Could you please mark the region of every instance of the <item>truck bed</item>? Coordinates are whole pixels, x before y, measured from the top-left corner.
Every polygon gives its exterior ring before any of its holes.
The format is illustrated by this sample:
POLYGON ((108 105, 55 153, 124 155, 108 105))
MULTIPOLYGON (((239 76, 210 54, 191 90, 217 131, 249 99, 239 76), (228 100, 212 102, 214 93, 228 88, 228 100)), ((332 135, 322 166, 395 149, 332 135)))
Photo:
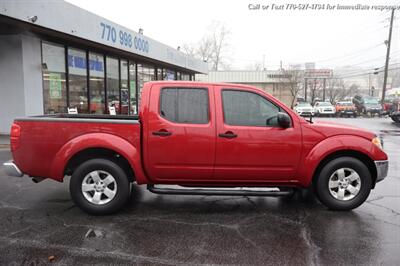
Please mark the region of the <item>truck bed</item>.
MULTIPOLYGON (((115 136, 128 142, 135 147, 140 148, 140 126, 138 116, 119 115, 115 116, 109 115, 61 114, 47 115, 18 118, 13 122, 21 127, 21 135, 19 139, 18 147, 13 153, 13 158, 23 172, 28 173, 32 176, 50 178, 61 181, 64 176, 56 176, 50 169, 54 169, 57 157, 62 155, 76 143, 78 139, 81 139, 90 134, 100 136, 104 141, 104 148, 110 140, 107 136, 115 136), (31 153, 35 150, 35 154, 31 153)), ((90 148, 102 148, 102 145, 98 143, 88 144, 90 148)))

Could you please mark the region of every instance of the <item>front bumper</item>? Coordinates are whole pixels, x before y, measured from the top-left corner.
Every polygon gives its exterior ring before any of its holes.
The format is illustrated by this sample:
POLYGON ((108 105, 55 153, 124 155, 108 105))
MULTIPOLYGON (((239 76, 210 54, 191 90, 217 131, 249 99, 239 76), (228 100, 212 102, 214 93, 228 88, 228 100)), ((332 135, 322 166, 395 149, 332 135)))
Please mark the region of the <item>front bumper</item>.
POLYGON ((367 107, 366 112, 366 113, 377 114, 382 114, 383 112, 383 110, 381 109, 368 109, 367 107))
POLYGON ((299 112, 297 113, 301 116, 314 116, 314 112, 299 112))
POLYGON ((388 173, 388 168, 389 164, 388 160, 383 160, 385 161, 375 161, 376 171, 377 169, 377 175, 376 182, 382 181, 387 175, 388 173))
POLYGON ((335 111, 318 111, 318 113, 322 115, 327 114, 334 114, 337 112, 335 111))
POLYGON ((20 169, 18 167, 13 161, 10 161, 3 163, 4 168, 5 166, 5 170, 6 174, 10 176, 21 177, 24 175, 20 169))
POLYGON ((339 110, 338 113, 345 114, 353 114, 357 113, 356 110, 339 110))

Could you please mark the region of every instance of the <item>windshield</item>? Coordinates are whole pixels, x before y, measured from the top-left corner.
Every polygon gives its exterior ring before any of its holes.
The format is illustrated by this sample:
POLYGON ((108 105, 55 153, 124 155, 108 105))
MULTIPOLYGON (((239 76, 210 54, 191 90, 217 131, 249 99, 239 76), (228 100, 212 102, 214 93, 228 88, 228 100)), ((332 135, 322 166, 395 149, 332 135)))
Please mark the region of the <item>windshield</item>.
POLYGON ((319 104, 318 102, 319 106, 331 106, 331 103, 327 102, 319 102, 319 104))
POLYGON ((351 106, 354 104, 351 102, 338 102, 338 105, 345 106, 351 106))
POLYGON ((379 104, 379 103, 378 99, 374 98, 365 98, 364 101, 366 104, 379 104))
POLYGON ((299 102, 298 105, 298 107, 311 107, 310 103, 306 102, 299 102))

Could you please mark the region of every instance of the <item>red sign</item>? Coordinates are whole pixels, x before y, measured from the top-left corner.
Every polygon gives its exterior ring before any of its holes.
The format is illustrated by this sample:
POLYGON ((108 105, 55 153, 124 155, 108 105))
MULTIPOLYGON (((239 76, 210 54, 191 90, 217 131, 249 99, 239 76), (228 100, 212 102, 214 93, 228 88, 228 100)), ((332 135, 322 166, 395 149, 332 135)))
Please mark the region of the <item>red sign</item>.
POLYGON ((333 70, 331 69, 309 69, 305 71, 305 78, 331 78, 333 74, 333 70))

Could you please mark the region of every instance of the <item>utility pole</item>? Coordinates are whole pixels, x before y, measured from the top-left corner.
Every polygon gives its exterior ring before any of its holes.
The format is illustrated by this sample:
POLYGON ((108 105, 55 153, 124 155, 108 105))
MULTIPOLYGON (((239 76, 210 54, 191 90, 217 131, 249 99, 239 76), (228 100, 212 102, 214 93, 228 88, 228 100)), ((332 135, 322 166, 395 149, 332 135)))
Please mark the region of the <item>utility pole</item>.
POLYGON ((390 53, 391 40, 392 36, 392 32, 394 15, 394 9, 392 9, 390 24, 389 33, 389 37, 387 41, 385 41, 385 42, 387 46, 387 50, 385 66, 384 75, 383 85, 382 92, 382 103, 384 102, 385 98, 386 89, 387 83, 388 69, 390 53))
POLYGON ((305 81, 304 86, 304 100, 307 101, 307 93, 308 79, 306 78, 303 80, 305 81))
POLYGON ((265 54, 263 54, 263 60, 262 71, 263 71, 267 70, 265 68, 265 54))

